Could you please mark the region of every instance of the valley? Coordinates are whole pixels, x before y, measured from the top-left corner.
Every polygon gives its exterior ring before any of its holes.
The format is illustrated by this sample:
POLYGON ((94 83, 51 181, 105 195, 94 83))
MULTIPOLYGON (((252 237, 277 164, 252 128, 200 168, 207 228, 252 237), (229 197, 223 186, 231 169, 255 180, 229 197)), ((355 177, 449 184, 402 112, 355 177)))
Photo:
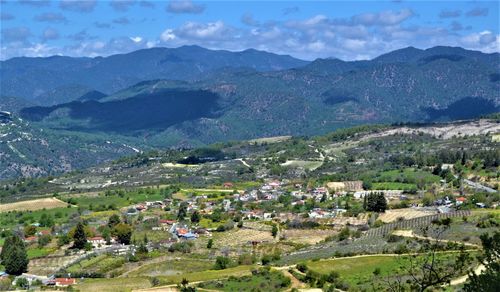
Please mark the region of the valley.
POLYGON ((267 138, 258 140, 223 142, 195 149, 147 151, 83 170, 48 178, 3 181, 0 193, 1 247, 10 234, 23 234, 30 264, 24 277, 35 286, 67 285, 61 279, 71 278, 73 288, 84 291, 176 290, 187 289, 229 291, 234 290, 271 289, 275 291, 298 289, 335 289, 354 291, 375 286, 381 289, 416 277, 415 284, 433 280, 411 269, 429 266, 431 258, 438 258, 432 264, 452 283, 447 289, 461 289, 468 284, 467 271, 481 266, 476 257, 483 252, 485 235, 498 236, 499 143, 493 138, 500 129, 497 118, 472 121, 421 126, 363 126, 335 131, 324 136, 267 138), (82 221, 86 245, 75 249, 76 230, 82 221), (489 193, 479 186, 491 188, 489 193))

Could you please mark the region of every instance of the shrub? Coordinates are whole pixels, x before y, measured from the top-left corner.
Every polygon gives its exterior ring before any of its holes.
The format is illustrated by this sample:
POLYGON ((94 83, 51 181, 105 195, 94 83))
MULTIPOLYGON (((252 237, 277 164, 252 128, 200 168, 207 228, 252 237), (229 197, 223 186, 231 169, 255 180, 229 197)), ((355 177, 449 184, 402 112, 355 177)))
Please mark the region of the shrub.
POLYGON ((176 252, 176 251, 184 253, 190 253, 192 249, 193 243, 188 241, 183 241, 185 242, 180 242, 172 244, 169 248, 168 251, 171 252, 176 252))
POLYGON ((308 270, 308 268, 306 264, 304 263, 298 263, 296 266, 297 270, 298 270, 303 273, 306 273, 308 270))
POLYGON ((272 260, 272 256, 267 254, 263 256, 262 257, 261 259, 262 265, 266 265, 270 264, 272 260))
POLYGON ((214 267, 215 270, 221 270, 225 269, 229 267, 231 261, 230 260, 228 257, 218 256, 216 259, 216 261, 214 267))
POLYGON ((350 236, 350 229, 348 227, 344 227, 337 236, 337 240, 340 241, 342 241, 348 239, 350 236))
POLYGON ((255 263, 255 257, 253 255, 249 254, 243 254, 238 257, 238 264, 241 265, 250 265, 254 263, 255 263))
POLYGON ((16 282, 16 286, 21 288, 24 289, 28 288, 29 287, 29 283, 27 279, 23 277, 19 278, 17 278, 16 282))

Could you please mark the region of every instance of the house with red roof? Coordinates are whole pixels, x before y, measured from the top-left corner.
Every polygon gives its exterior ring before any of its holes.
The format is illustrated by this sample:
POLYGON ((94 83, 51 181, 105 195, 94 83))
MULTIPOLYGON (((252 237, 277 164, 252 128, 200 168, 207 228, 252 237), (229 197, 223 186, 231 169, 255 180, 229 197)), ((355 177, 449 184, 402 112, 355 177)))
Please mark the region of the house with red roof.
POLYGON ((468 200, 464 197, 460 197, 456 198, 456 204, 457 206, 462 204, 466 202, 468 200))
POLYGON ((30 243, 35 242, 37 241, 37 237, 35 236, 31 236, 24 239, 25 244, 26 243, 30 243))
POLYGON ((102 246, 106 244, 106 242, 104 238, 100 236, 96 236, 88 239, 88 240, 95 248, 101 246, 102 246))
POLYGON ((75 278, 55 278, 54 281, 56 286, 61 287, 65 287, 76 284, 77 282, 75 278))

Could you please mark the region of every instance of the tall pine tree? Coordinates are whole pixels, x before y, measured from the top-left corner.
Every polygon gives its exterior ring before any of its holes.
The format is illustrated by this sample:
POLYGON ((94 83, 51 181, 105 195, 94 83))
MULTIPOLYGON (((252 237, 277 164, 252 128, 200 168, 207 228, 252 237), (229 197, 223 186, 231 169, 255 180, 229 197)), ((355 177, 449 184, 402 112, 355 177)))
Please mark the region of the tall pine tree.
POLYGON ((84 249, 85 246, 87 242, 87 238, 85 233, 84 226, 81 222, 79 222, 76 227, 75 232, 73 236, 74 243, 73 244, 73 248, 80 249, 84 249))
POLYGON ((5 271, 9 274, 14 275, 20 275, 27 271, 29 261, 27 255, 25 245, 22 239, 16 235, 7 238, 4 244, 2 251, 0 255, 0 259, 2 263, 5 267, 5 271))

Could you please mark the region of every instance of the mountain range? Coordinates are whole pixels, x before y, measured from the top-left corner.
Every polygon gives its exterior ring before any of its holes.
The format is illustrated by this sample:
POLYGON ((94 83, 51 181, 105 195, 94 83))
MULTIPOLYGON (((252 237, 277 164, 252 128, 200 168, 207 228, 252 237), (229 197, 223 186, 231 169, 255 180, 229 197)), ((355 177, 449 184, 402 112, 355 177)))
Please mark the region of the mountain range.
POLYGON ((155 48, 139 50, 126 54, 120 54, 107 57, 85 58, 75 58, 63 56, 55 56, 44 58, 32 58, 22 57, 9 59, 0 63, 0 73, 2 77, 0 81, 2 95, 21 97, 33 101, 37 102, 41 105, 51 105, 72 100, 82 95, 87 91, 96 90, 106 94, 110 94, 145 80, 160 79, 193 80, 199 78, 211 71, 226 67, 247 67, 259 71, 267 71, 285 69, 304 65, 308 62, 289 57, 251 49, 239 52, 233 52, 218 50, 210 50, 197 46, 185 46, 177 48, 155 48))
MULTIPOLYGON (((429 122, 468 119, 500 111, 500 53, 487 54, 455 47, 436 47, 423 50, 411 47, 387 53, 372 60, 360 61, 344 61, 337 59, 318 59, 311 62, 255 50, 248 50, 241 52, 213 51, 195 46, 186 46, 175 49, 156 48, 102 58, 80 58, 60 57, 38 58, 14 58, 1 63, 1 101, 9 97, 9 104, 16 104, 10 109, 4 106, 0 109, 13 111, 32 127, 49 130, 54 137, 64 137, 67 133, 87 137, 99 137, 138 149, 149 149, 171 147, 190 147, 225 141, 284 135, 317 135, 353 125, 408 122, 429 122)), ((123 150, 110 151, 99 159, 115 158, 123 154, 123 150)), ((78 166, 93 165, 91 161, 78 166)))

